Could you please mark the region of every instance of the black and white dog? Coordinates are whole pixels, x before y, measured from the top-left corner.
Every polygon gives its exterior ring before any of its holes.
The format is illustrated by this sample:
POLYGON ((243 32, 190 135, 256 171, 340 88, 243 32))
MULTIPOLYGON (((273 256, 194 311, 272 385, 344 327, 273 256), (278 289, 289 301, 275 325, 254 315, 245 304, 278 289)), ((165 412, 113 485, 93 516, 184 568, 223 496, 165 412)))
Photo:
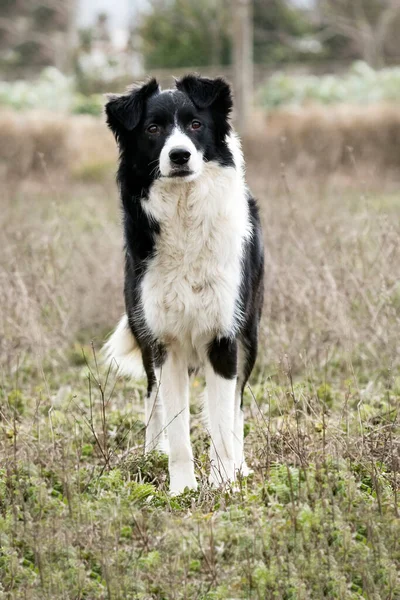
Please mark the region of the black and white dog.
POLYGON ((155 79, 124 95, 110 96, 106 108, 107 122, 118 143, 120 152, 118 180, 122 202, 125 240, 125 295, 126 313, 106 345, 107 356, 115 361, 122 372, 135 373, 135 364, 144 367, 148 382, 146 405, 146 450, 159 448, 169 453, 170 491, 176 495, 187 488, 196 488, 189 422, 189 372, 201 366, 205 367, 207 416, 211 441, 211 482, 216 485, 235 479, 236 471, 247 472, 243 451, 243 422, 242 401, 243 391, 256 360, 258 332, 263 296, 263 244, 258 208, 245 183, 243 158, 239 140, 228 122, 233 103, 228 83, 219 78, 213 80, 190 75, 176 82, 176 89, 161 91, 155 79))

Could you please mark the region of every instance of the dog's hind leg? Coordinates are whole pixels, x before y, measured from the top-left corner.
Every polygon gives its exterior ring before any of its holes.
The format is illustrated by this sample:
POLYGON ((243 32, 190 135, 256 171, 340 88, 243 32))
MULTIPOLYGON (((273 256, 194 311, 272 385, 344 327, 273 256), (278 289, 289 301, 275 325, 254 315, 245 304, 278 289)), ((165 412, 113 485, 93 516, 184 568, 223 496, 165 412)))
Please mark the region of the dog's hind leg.
POLYGON ((168 444, 165 423, 165 418, 161 386, 163 351, 161 348, 152 349, 150 346, 142 349, 143 362, 147 376, 148 381, 147 394, 145 400, 145 422, 146 426, 145 441, 145 453, 149 452, 155 449, 168 454, 168 444))
POLYGON ((234 439, 235 468, 240 471, 242 475, 246 476, 251 472, 246 463, 244 453, 244 426, 243 397, 245 386, 252 371, 256 360, 258 340, 258 325, 255 319, 248 324, 238 344, 238 375, 235 393, 234 439))

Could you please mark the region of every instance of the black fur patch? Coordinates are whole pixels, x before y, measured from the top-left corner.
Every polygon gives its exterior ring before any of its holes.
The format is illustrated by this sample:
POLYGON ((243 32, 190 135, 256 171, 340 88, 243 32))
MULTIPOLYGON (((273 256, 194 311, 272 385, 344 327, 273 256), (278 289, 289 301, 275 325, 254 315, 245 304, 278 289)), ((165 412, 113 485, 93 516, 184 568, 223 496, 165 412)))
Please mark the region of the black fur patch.
POLYGON ((208 352, 209 359, 214 370, 217 374, 227 379, 233 379, 237 373, 237 343, 236 339, 226 338, 217 338, 210 344, 208 352))

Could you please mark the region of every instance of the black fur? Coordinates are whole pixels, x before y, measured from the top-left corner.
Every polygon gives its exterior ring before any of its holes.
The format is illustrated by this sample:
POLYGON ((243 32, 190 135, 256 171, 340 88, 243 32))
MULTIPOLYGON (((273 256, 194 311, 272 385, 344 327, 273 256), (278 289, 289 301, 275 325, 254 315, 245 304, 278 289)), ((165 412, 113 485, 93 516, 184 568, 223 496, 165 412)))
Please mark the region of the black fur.
POLYGON ((248 198, 253 236, 246 246, 243 259, 241 294, 242 309, 244 315, 243 324, 240 331, 239 338, 242 343, 242 347, 244 352, 244 359, 241 371, 238 374, 238 382, 241 387, 242 403, 243 401, 243 393, 247 382, 253 369, 257 355, 258 343, 258 333, 262 310, 264 291, 264 255, 262 233, 258 208, 256 203, 249 193, 248 198))
POLYGON ((237 341, 233 338, 221 337, 223 338, 216 338, 209 346, 208 354, 210 362, 215 372, 225 378, 230 379, 234 378, 237 374, 237 341))

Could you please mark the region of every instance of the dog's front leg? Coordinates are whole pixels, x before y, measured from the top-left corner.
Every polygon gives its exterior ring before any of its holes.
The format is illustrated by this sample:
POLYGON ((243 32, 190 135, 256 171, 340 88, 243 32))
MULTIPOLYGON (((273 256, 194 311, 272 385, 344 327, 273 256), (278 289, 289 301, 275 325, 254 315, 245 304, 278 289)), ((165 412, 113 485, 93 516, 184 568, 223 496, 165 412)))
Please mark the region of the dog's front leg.
POLYGON ((206 378, 209 424, 211 440, 210 445, 210 483, 218 486, 225 482, 235 481, 234 435, 235 393, 237 378, 237 352, 236 341, 223 338, 214 342, 210 350, 209 361, 206 366, 206 378))
POLYGON ((162 368, 161 379, 161 387, 164 406, 166 427, 169 445, 169 462, 170 490, 171 494, 178 494, 183 492, 185 488, 196 489, 197 485, 194 473, 194 467, 192 449, 190 439, 189 385, 188 366, 183 353, 175 350, 169 350, 166 360, 162 368))

